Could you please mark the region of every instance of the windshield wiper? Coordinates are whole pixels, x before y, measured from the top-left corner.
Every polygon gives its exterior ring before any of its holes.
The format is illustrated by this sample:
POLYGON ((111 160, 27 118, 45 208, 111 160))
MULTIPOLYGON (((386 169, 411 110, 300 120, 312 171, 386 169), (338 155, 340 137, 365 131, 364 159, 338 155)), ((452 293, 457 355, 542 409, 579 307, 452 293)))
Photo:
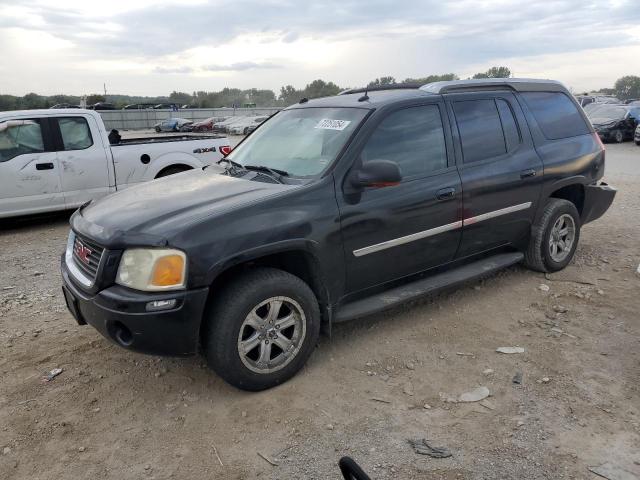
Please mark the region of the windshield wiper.
POLYGON ((289 176, 289 172, 280 169, 276 169, 261 165, 244 165, 243 168, 247 170, 251 170, 256 171, 267 173, 274 178, 280 183, 284 183, 283 177, 289 176))
POLYGON ((222 158, 215 163, 220 164, 224 162, 228 163, 225 169, 225 173, 227 174, 232 173, 230 174, 236 175, 238 172, 238 170, 242 171, 246 171, 246 169, 243 165, 228 158, 222 158))

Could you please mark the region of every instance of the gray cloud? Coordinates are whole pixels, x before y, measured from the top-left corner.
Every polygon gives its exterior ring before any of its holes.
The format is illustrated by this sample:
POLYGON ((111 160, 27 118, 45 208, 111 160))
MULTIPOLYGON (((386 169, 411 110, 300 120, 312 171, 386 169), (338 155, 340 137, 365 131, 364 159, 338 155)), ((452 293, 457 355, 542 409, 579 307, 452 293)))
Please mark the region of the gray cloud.
MULTIPOLYGON (((295 0, 238 0, 234 2, 210 2, 201 4, 154 6, 105 17, 91 19, 55 8, 29 4, 32 12, 40 17, 42 24, 37 26, 20 19, 0 20, 0 25, 42 30, 74 43, 88 56, 150 58, 179 53, 189 48, 202 45, 223 45, 240 35, 250 33, 270 33, 284 42, 294 42, 302 36, 334 41, 365 40, 372 38, 398 37, 410 40, 408 51, 397 53, 423 59, 427 71, 431 48, 438 57, 449 56, 452 66, 468 63, 483 63, 495 58, 522 57, 553 53, 564 53, 629 44, 639 41, 622 32, 640 24, 640 11, 635 0, 620 1, 614 6, 607 0, 532 0, 526 3, 519 0, 508 0, 492 4, 469 0, 446 2, 439 0, 408 1, 399 6, 397 2, 385 0, 331 0, 320 2, 299 2, 295 0), (118 33, 101 27, 106 22, 120 26, 118 33)), ((204 69, 211 71, 240 71, 255 68, 276 68, 267 64, 238 63, 230 66, 212 65, 204 69)), ((180 73, 169 67, 159 67, 158 73, 180 73)))
POLYGON ((153 69, 153 73, 166 74, 185 74, 192 73, 193 69, 187 66, 171 67, 164 67, 158 66, 153 69))
POLYGON ((204 66, 202 69, 206 71, 218 72, 231 71, 243 71, 257 69, 271 69, 284 68, 280 65, 267 62, 262 63, 252 62, 237 62, 230 65, 212 65, 204 66))

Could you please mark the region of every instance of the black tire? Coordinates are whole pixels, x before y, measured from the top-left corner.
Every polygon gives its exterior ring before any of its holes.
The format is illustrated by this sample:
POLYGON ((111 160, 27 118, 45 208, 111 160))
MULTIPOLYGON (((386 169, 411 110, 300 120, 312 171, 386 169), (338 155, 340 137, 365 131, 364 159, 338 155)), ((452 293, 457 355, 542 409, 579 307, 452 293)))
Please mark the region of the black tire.
POLYGON ((529 268, 541 272, 553 272, 558 271, 566 267, 571 262, 579 241, 581 224, 579 214, 574 204, 567 200, 562 199, 550 198, 545 206, 542 214, 537 223, 533 226, 531 239, 527 250, 525 253, 525 265, 529 268), (574 239, 568 254, 562 261, 557 261, 552 258, 549 245, 552 233, 552 228, 556 222, 563 214, 567 214, 571 216, 575 225, 574 239))
POLYGON ((248 134, 248 127, 245 127, 243 133, 245 136, 248 134))
POLYGON ((637 146, 640 146, 640 141, 636 140, 635 143, 637 146))
MULTIPOLYGON (((287 381, 297 373, 305 363, 317 344, 320 330, 320 314, 318 302, 314 294, 307 284, 297 277, 281 270, 270 268, 259 268, 240 275, 230 282, 223 291, 216 293, 215 301, 205 313, 202 342, 204 351, 208 364, 219 376, 232 385, 243 390, 258 391, 274 387, 287 381), (301 308, 305 318, 306 331, 304 336, 300 341, 297 353, 278 370, 271 372, 257 372, 246 366, 239 352, 240 330, 249 314, 259 305, 272 297, 286 297, 295 301, 301 308)), ((263 347, 259 345, 260 352, 263 347)))
POLYGON ((622 131, 620 130, 613 130, 615 131, 611 132, 611 138, 614 142, 618 143, 622 143, 624 140, 624 135, 622 131))
POLYGON ((161 131, 160 127, 155 127, 155 131, 158 133, 162 132, 161 131))
POLYGON ((168 167, 164 169, 157 174, 156 179, 168 176, 183 172, 191 169, 188 168, 180 167, 175 166, 177 167, 168 167))

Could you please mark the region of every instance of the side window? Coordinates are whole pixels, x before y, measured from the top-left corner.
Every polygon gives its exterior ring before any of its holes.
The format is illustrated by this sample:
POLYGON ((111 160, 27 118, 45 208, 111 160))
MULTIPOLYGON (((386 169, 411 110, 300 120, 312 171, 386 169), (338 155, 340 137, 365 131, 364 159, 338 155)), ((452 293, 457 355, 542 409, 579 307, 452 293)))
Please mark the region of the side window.
POLYGON ((442 169, 447 167, 447 159, 444 132, 439 107, 434 104, 403 109, 390 114, 378 125, 368 141, 361 154, 363 162, 379 159, 389 160, 398 164, 403 178, 407 178, 442 169))
POLYGON ((45 152, 41 125, 39 119, 23 119, 19 120, 0 121, 0 162, 4 162, 23 154, 45 152))
POLYGON ((81 150, 89 148, 93 145, 93 141, 88 123, 84 117, 66 117, 57 119, 65 151, 70 150, 81 150))
POLYGON ((494 99, 482 99, 454 102, 453 107, 461 139, 464 163, 469 163, 483 160, 502 155, 506 153, 505 139, 503 133, 500 117, 494 99))
POLYGON ((513 150, 521 143, 521 137, 512 109, 507 101, 503 99, 497 99, 496 102, 502 124, 503 131, 506 143, 507 151, 511 152, 513 150))
POLYGON ((584 119, 574 104, 564 93, 558 92, 523 92, 521 95, 537 122, 544 136, 550 140, 554 140, 576 136, 590 133, 589 129, 584 119))

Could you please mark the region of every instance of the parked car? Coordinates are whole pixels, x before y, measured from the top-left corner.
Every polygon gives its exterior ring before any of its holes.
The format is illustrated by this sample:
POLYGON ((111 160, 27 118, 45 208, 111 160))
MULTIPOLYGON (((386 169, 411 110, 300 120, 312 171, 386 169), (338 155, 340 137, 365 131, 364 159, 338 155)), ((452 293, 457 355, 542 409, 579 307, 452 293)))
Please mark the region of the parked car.
POLYGON ((159 109, 178 110, 178 108, 176 104, 172 103, 159 103, 161 104, 157 104, 152 107, 154 109, 159 109))
POLYGON ((610 141, 619 143, 633 138, 635 129, 640 120, 640 107, 636 107, 627 105, 604 105, 587 111, 587 115, 599 136, 605 143, 610 141))
POLYGON ((140 103, 136 104, 129 104, 122 108, 125 110, 137 110, 152 109, 154 105, 154 104, 143 103, 140 103))
POLYGON ((634 141, 636 145, 640 146, 640 123, 636 128, 634 136, 634 141))
POLYGON ((154 124, 154 128, 156 132, 169 132, 192 131, 193 121, 185 119, 179 118, 170 118, 154 124))
POLYGON ((245 121, 246 117, 242 116, 232 116, 223 121, 219 122, 214 122, 212 126, 212 131, 216 132, 225 133, 227 132, 229 127, 237 123, 245 121))
POLYGON ((153 354, 189 356, 202 349, 210 366, 228 382, 243 390, 260 390, 278 385, 294 376, 314 350, 322 327, 328 333, 333 323, 364 316, 521 262, 537 272, 556 272, 569 264, 577 247, 581 226, 600 217, 612 203, 616 190, 602 182, 606 150, 577 103, 561 83, 540 80, 490 79, 430 83, 419 88, 350 90, 338 96, 303 101, 280 111, 216 165, 135 187, 83 207, 73 215, 67 249, 61 264, 66 303, 79 324, 89 323, 110 340, 127 349, 153 354))
POLYGON ((57 104, 49 108, 52 109, 77 109, 82 108, 78 105, 76 105, 65 103, 61 103, 63 104, 57 104))
POLYGON ((229 147, 228 139, 221 136, 184 135, 179 137, 121 139, 117 132, 107 133, 99 113, 89 110, 48 110, 0 111, 0 217, 6 217, 76 208, 86 202, 139 183, 193 168, 200 168, 218 160, 229 147), (115 144, 111 145, 109 139, 113 139, 115 144))
POLYGON ((226 133, 237 135, 247 135, 251 126, 253 131, 258 126, 269 118, 268 116, 258 116, 256 117, 245 117, 244 116, 245 120, 237 122, 229 126, 226 133))
POLYGON ((116 109, 115 105, 110 103, 104 102, 98 102, 93 105, 93 106, 87 108, 89 108, 93 110, 116 110, 116 109))
POLYGON ((199 132, 212 131, 214 123, 218 122, 222 122, 228 119, 230 117, 211 117, 204 120, 198 122, 194 122, 193 127, 193 132, 199 132))
POLYGON ((577 95, 576 98, 579 104, 583 107, 593 103, 614 104, 618 104, 623 103, 619 99, 613 96, 607 95, 597 95, 593 96, 585 95, 577 95))

